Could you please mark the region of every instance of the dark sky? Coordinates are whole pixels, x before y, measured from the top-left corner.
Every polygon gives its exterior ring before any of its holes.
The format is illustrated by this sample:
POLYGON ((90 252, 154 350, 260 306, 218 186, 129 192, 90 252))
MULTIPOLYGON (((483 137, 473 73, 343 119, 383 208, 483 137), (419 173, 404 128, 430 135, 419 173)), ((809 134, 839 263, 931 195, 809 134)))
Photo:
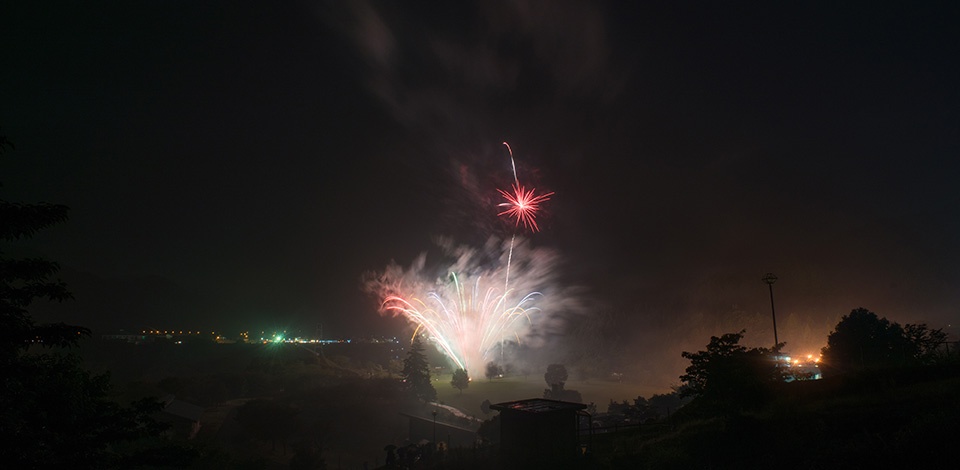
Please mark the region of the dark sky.
POLYGON ((363 273, 410 262, 440 235, 471 244, 510 233, 496 217, 495 189, 511 182, 505 139, 514 148, 520 179, 554 194, 539 219, 542 231, 528 237, 531 245, 552 249, 564 260, 560 283, 579 289, 585 312, 570 324, 591 325, 613 353, 648 358, 658 351, 675 363, 681 350, 702 347, 711 336, 746 328, 751 343, 770 344, 769 296, 761 275, 774 271, 779 336, 795 349, 816 351, 840 316, 861 305, 900 323, 921 321, 955 332, 960 298, 958 156, 960 152, 960 17, 948 3, 919 2, 728 2, 685 6, 672 2, 441 2, 232 2, 161 1, 153 2, 8 2, 0 10, 0 127, 16 147, 0 163, 1 196, 9 201, 53 201, 71 206, 71 221, 16 247, 17 253, 40 254, 60 262, 77 301, 38 313, 99 328, 191 328, 230 331, 275 327, 310 329, 322 322, 331 334, 393 333, 402 323, 379 318, 376 300, 360 290, 363 273))

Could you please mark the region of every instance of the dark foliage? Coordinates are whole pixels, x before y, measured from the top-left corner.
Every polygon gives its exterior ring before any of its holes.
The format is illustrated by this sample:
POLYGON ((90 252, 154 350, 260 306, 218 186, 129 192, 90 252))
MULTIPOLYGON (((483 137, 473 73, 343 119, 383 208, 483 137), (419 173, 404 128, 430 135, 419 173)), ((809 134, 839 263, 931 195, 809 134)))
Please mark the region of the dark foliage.
POLYGON ((562 387, 568 379, 568 374, 564 364, 550 364, 547 369, 546 373, 544 374, 544 378, 547 384, 552 387, 559 384, 562 387))
POLYGON ((640 396, 631 404, 625 399, 621 403, 617 403, 611 399, 607 411, 608 414, 622 415, 623 417, 631 422, 638 422, 642 423, 654 420, 660 417, 656 410, 649 403, 644 397, 640 396))
MULTIPOLYGON (((60 269, 56 263, 37 258, 25 259, 9 259, 0 248, 0 362, 14 361, 19 354, 32 344, 54 347, 74 346, 82 337, 89 336, 90 331, 83 327, 63 324, 37 325, 28 313, 28 308, 35 300, 42 299, 54 301, 63 301, 72 298, 63 282, 53 278, 60 269)), ((0 200, 0 242, 8 242, 24 237, 31 237, 37 230, 66 219, 67 210, 65 206, 46 204, 27 205, 10 203, 0 200)))
POLYGON ((413 342, 409 351, 403 362, 403 367, 401 374, 410 391, 419 399, 425 401, 432 401, 436 399, 436 391, 431 383, 429 365, 425 354, 423 345, 419 337, 416 337, 413 342))
POLYGON ((575 403, 581 403, 583 400, 581 394, 577 390, 565 389, 564 384, 562 383, 552 385, 551 388, 544 390, 544 398, 575 403))
POLYGON ((288 403, 272 399, 261 398, 249 402, 238 408, 237 413, 237 421, 247 433, 262 441, 271 443, 271 448, 275 450, 277 442, 281 443, 283 452, 286 453, 286 447, 291 437, 299 433, 299 422, 295 420, 300 411, 288 403))
POLYGON ((491 408, 492 403, 488 400, 490 399, 486 399, 481 403, 480 407, 481 411, 484 415, 488 415, 489 414, 493 411, 491 408))
POLYGON ((695 353, 683 352, 682 356, 690 360, 691 364, 680 378, 686 387, 679 394, 680 398, 691 396, 697 397, 703 402, 732 409, 755 406, 759 404, 768 396, 770 387, 782 381, 784 368, 780 367, 775 357, 775 351, 764 348, 747 348, 738 344, 745 332, 730 333, 717 337, 712 337, 706 349, 695 353))
POLYGON ((960 402, 956 398, 960 388, 960 370, 953 364, 881 370, 814 381, 785 383, 780 393, 759 410, 743 413, 715 414, 706 418, 679 412, 671 418, 669 427, 617 442, 617 449, 596 468, 647 468, 670 469, 705 468, 726 469, 761 468, 798 469, 825 468, 952 468, 954 457, 949 451, 953 423, 960 418, 960 402))
POLYGON ((689 398, 682 398, 679 391, 675 391, 665 394, 655 394, 648 399, 647 402, 655 414, 659 417, 666 417, 686 404, 689 400, 689 398))
MULTIPOLYGON (((82 368, 79 360, 71 356, 51 354, 27 355, 9 365, 2 378, 4 392, 0 397, 0 434, 4 441, 4 462, 18 462, 25 467, 98 468, 111 468, 121 466, 130 455, 125 455, 123 446, 142 438, 159 435, 164 428, 150 417, 160 410, 160 404, 154 400, 142 400, 129 407, 122 407, 106 398, 110 378, 105 375, 95 376, 82 368)), ((153 450, 139 450, 160 458, 172 457, 153 450)))
MULTIPOLYGON (((27 308, 37 299, 61 301, 71 298, 64 283, 54 278, 59 268, 56 263, 37 258, 25 259, 8 259, 0 245, 0 371, 0 443, 0 461, 8 468, 130 468, 142 465, 174 466, 188 463, 196 456, 191 450, 165 442, 158 437, 164 428, 151 417, 162 409, 157 401, 148 398, 124 407, 108 399, 109 379, 108 375, 92 375, 75 356, 49 353, 37 354, 29 352, 30 345, 61 348, 76 346, 81 338, 90 334, 87 328, 60 323, 41 325, 34 322, 27 308)), ((0 199, 0 243, 30 237, 40 230, 67 219, 67 208, 61 205, 11 203, 0 199)), ((4 136, 0 136, 0 153, 12 147, 4 136)))
POLYGON ((544 376, 545 381, 551 387, 544 390, 543 397, 549 399, 579 403, 582 402, 582 396, 578 391, 565 389, 565 384, 569 375, 564 365, 560 364, 550 364, 544 376))
MULTIPOLYGON (((10 259, 5 256, 4 250, 0 246, 0 362, 15 361, 18 354, 32 344, 38 343, 48 346, 74 346, 81 336, 89 335, 88 329, 60 324, 39 326, 34 323, 27 310, 36 299, 45 299, 53 301, 62 301, 72 298, 63 282, 53 278, 60 269, 56 263, 37 258, 23 259, 10 259)), ((32 204, 13 203, 0 199, 0 242, 4 243, 31 237, 38 231, 66 220, 68 211, 66 206, 46 203, 32 204)), ((12 146, 5 136, 0 135, 0 155, 12 146)))
POLYGON ((496 378, 502 377, 504 373, 504 369, 494 361, 491 361, 486 364, 485 369, 485 377, 489 380, 496 378))
POLYGON ((469 386, 470 379, 465 369, 460 368, 454 371, 452 375, 451 385, 459 390, 462 395, 462 390, 469 386))
POLYGON ((911 345, 911 354, 914 362, 921 364, 932 364, 946 358, 947 352, 941 349, 945 342, 947 335, 940 329, 929 329, 926 324, 904 324, 904 334, 911 345))
POLYGON ((945 334, 939 329, 931 330, 924 324, 908 324, 904 326, 880 317, 866 309, 858 308, 842 318, 828 338, 828 344, 822 351, 822 361, 821 368, 826 376, 844 373, 932 363, 937 359, 937 348, 945 339, 945 334))

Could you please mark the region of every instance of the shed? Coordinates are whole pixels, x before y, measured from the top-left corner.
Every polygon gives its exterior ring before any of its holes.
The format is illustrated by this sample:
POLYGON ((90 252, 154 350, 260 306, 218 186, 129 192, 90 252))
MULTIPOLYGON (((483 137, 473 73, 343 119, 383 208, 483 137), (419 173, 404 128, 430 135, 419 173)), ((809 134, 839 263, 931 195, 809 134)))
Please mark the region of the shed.
POLYGON ((197 434, 201 425, 200 420, 204 412, 204 408, 174 398, 174 395, 168 395, 160 400, 164 407, 157 421, 166 422, 171 426, 166 432, 167 436, 180 438, 193 439, 197 434))
POLYGON ((583 404, 539 398, 521 400, 496 404, 489 407, 500 412, 501 440, 501 459, 506 467, 520 468, 541 467, 562 467, 570 463, 578 454, 578 414, 588 406, 583 404))

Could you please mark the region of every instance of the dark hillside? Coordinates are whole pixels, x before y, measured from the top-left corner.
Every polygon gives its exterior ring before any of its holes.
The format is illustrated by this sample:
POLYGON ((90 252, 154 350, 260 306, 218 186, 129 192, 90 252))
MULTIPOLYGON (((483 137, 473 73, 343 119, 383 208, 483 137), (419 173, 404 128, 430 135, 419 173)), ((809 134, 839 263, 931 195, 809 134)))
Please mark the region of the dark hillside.
POLYGON ((775 468, 779 469, 852 468, 915 468, 922 463, 951 467, 957 452, 951 447, 956 437, 956 423, 960 421, 960 367, 950 365, 887 371, 816 381, 782 384, 778 396, 763 408, 747 413, 734 413, 723 416, 708 416, 699 412, 696 401, 674 416, 669 430, 626 436, 598 436, 598 448, 610 449, 609 453, 597 452, 597 468, 775 468))

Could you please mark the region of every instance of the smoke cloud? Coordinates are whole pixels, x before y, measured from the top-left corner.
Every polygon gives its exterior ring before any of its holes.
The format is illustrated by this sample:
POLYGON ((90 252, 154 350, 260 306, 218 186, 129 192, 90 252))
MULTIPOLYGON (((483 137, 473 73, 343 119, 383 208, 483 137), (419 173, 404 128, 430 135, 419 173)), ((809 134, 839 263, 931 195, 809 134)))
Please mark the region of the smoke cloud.
POLYGON ((511 257, 511 241, 491 236, 481 247, 459 244, 448 238, 435 240, 440 253, 437 261, 428 262, 428 253, 421 253, 407 268, 393 262, 382 271, 367 273, 364 280, 364 290, 382 301, 381 314, 404 316, 419 332, 427 334, 429 341, 450 358, 455 367, 464 366, 472 375, 480 376, 484 366, 506 342, 516 343, 527 350, 541 348, 562 332, 567 319, 583 310, 574 289, 562 287, 558 281, 560 258, 553 250, 532 247, 522 236, 514 239, 511 257))

